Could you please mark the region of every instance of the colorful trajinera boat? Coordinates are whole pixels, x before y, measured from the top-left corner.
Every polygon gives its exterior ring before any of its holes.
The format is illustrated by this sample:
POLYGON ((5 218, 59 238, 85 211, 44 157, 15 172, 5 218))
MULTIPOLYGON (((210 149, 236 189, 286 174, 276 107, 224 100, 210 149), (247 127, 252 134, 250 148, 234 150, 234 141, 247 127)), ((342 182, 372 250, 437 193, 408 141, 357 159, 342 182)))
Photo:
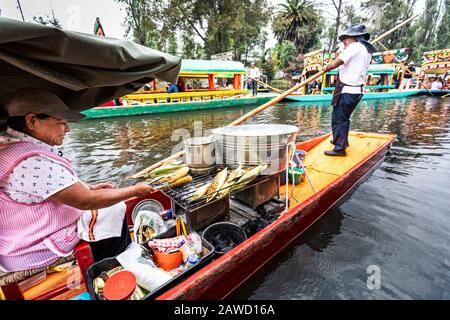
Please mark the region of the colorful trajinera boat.
MULTIPOLYGON (((197 226, 188 220, 188 230, 195 230, 200 234, 210 225, 219 221, 231 222, 242 227, 246 231, 248 238, 221 255, 215 255, 186 274, 182 274, 153 292, 148 293, 143 299, 222 299, 228 296, 271 259, 312 225, 331 208, 340 205, 371 173, 383 160, 396 136, 386 134, 351 132, 349 138, 348 157, 325 157, 323 151, 332 148, 329 134, 296 144, 296 149, 306 151, 303 164, 308 178, 301 182, 290 180, 284 186, 280 175, 268 175, 240 193, 247 192, 245 202, 241 194, 235 196, 243 202, 227 197, 212 201, 195 212, 197 226), (249 227, 259 221, 265 221, 264 225, 254 228, 249 227), (256 203, 251 202, 260 197, 266 198, 256 203), (205 224, 198 229, 200 221, 205 224), (252 201, 247 197, 253 193, 252 201)), ((96 271, 101 263, 92 264, 87 244, 79 248, 77 258, 78 264, 47 276, 45 281, 25 291, 12 290, 11 286, 2 288, 8 298, 45 299, 71 299, 90 289, 91 298, 95 298, 92 281, 92 267, 96 271)), ((171 209, 175 211, 179 204, 176 189, 169 192, 164 190, 155 192, 142 199, 136 198, 127 200, 127 216, 131 228, 134 219, 133 210, 147 201, 160 203, 163 209, 171 209)))
POLYGON ((177 92, 166 93, 167 82, 155 80, 135 93, 127 95, 121 98, 120 105, 115 106, 111 103, 85 111, 87 118, 98 118, 174 112, 222 108, 266 103, 276 95, 269 93, 262 93, 255 97, 249 95, 244 83, 244 76, 247 71, 241 62, 233 61, 191 60, 183 59, 177 84, 177 92))
POLYGON ((423 53, 423 63, 419 71, 418 77, 419 83, 419 87, 425 87, 423 86, 431 87, 431 79, 436 78, 440 78, 442 81, 442 89, 438 90, 429 90, 434 94, 448 94, 450 91, 450 75, 448 75, 450 68, 450 48, 447 48, 423 53))
MULTIPOLYGON (((362 99, 364 100, 377 99, 402 98, 422 94, 426 94, 428 91, 424 89, 396 90, 394 79, 395 75, 399 84, 403 77, 405 71, 404 64, 407 60, 409 52, 408 47, 396 50, 392 50, 374 53, 372 63, 369 67, 368 71, 367 82, 365 87, 366 91, 362 99)), ((331 101, 334 88, 334 83, 337 77, 337 71, 336 69, 323 75, 320 81, 316 82, 309 86, 317 88, 309 91, 304 88, 286 97, 286 99, 294 101, 309 102, 331 101)), ((312 52, 305 55, 304 68, 300 76, 293 77, 293 82, 299 81, 300 82, 321 71, 331 61, 336 58, 335 53, 326 53, 323 48, 312 52)))

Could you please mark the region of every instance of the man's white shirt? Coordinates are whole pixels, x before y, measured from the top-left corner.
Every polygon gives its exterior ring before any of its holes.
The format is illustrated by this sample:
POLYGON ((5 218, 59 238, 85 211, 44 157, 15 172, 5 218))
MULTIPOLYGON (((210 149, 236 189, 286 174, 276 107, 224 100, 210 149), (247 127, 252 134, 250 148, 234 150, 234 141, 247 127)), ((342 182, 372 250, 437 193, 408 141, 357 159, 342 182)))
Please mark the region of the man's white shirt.
POLYGON ((366 81, 367 70, 368 70, 371 60, 371 56, 368 51, 364 45, 358 42, 353 42, 347 46, 342 54, 338 58, 342 60, 345 63, 339 67, 339 75, 340 81, 348 85, 353 85, 351 86, 344 86, 342 92, 343 93, 360 94, 361 90, 360 85, 364 85, 366 81), (357 86, 359 87, 352 87, 357 86))
POLYGON ((250 68, 249 74, 251 78, 256 79, 260 77, 261 76, 261 72, 260 72, 259 68, 255 67, 256 68, 250 68))

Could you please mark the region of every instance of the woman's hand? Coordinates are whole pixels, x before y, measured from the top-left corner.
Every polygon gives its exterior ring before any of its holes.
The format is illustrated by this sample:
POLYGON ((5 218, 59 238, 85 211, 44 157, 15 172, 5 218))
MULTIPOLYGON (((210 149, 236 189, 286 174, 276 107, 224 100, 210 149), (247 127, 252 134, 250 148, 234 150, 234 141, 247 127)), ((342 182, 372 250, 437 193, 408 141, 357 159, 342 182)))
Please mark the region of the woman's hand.
POLYGON ((105 183, 101 183, 94 185, 89 185, 89 189, 91 190, 108 189, 116 189, 117 187, 111 182, 103 182, 105 183))
POLYGON ((146 196, 153 191, 154 191, 154 189, 144 182, 140 182, 142 183, 139 183, 134 186, 135 196, 138 197, 144 197, 146 196))

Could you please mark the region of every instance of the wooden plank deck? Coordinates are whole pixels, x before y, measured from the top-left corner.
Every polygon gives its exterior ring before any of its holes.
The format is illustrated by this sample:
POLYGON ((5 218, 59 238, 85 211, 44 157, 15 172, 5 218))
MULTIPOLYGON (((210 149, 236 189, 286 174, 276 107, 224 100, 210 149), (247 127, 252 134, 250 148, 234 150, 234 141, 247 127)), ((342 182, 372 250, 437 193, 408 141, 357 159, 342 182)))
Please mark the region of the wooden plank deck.
POLYGON ((53 291, 66 285, 72 289, 52 299, 56 299, 59 297, 64 300, 70 299, 83 292, 86 291, 83 282, 82 276, 79 268, 76 264, 68 267, 61 271, 47 274, 47 279, 43 282, 34 286, 27 290, 23 294, 25 299, 30 300, 35 299, 44 293, 53 291))
MULTIPOLYGON (((293 197, 292 190, 293 185, 289 183, 289 190, 290 210, 315 194, 311 184, 313 185, 316 192, 320 191, 349 171, 373 152, 390 139, 391 135, 382 135, 384 134, 350 132, 349 137, 349 142, 350 146, 346 149, 347 153, 347 157, 330 157, 324 155, 324 151, 333 149, 333 145, 330 143, 330 139, 326 139, 310 150, 305 157, 304 165, 311 182, 310 184, 307 179, 298 185, 294 185, 293 197)), ((281 197, 285 197, 286 193, 286 187, 281 185, 280 190, 281 197)))

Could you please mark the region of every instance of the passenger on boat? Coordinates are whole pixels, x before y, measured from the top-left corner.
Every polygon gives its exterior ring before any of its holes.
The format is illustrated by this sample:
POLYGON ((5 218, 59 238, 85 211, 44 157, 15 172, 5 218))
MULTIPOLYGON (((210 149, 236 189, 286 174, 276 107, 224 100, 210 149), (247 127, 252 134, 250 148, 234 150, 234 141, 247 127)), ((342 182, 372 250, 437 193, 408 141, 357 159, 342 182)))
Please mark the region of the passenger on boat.
POLYGON ((403 90, 404 89, 408 90, 410 87, 412 83, 412 78, 415 71, 414 64, 414 62, 410 62, 406 68, 405 67, 403 78, 401 83, 399 87, 399 90, 403 90))
POLYGON ((398 72, 394 74, 393 78, 393 82, 395 89, 398 89, 400 85, 400 75, 398 72))
POLYGON ((439 77, 435 79, 431 84, 431 90, 441 90, 443 86, 443 82, 442 81, 439 77))
POLYGON ((167 88, 166 92, 169 93, 175 93, 179 92, 179 90, 177 86, 173 83, 170 83, 167 87, 167 88))
POLYGON ((376 52, 376 48, 367 41, 370 39, 370 34, 365 31, 365 25, 354 25, 338 36, 338 40, 344 42, 344 50, 340 56, 328 64, 325 71, 328 72, 339 67, 339 76, 335 84, 335 89, 332 101, 333 110, 332 115, 332 128, 334 149, 329 151, 325 151, 325 155, 330 156, 346 156, 346 147, 349 145, 348 138, 350 123, 350 116, 363 96, 367 73, 371 59, 371 53, 376 52))
POLYGON ((185 90, 185 84, 183 79, 181 78, 179 78, 177 84, 178 92, 184 92, 185 90))
POLYGON ((131 241, 125 217, 125 200, 133 196, 143 197, 153 190, 145 182, 123 188, 116 188, 111 182, 90 185, 81 181, 75 172, 73 165, 56 146, 62 145, 65 134, 70 131, 67 120, 80 120, 84 115, 68 108, 60 98, 46 90, 28 88, 17 91, 11 100, 3 106, 8 115, 6 132, 0 132, 0 270, 8 272, 24 270, 47 266, 59 259, 70 255, 81 239, 89 242, 95 261, 123 252, 131 241))

